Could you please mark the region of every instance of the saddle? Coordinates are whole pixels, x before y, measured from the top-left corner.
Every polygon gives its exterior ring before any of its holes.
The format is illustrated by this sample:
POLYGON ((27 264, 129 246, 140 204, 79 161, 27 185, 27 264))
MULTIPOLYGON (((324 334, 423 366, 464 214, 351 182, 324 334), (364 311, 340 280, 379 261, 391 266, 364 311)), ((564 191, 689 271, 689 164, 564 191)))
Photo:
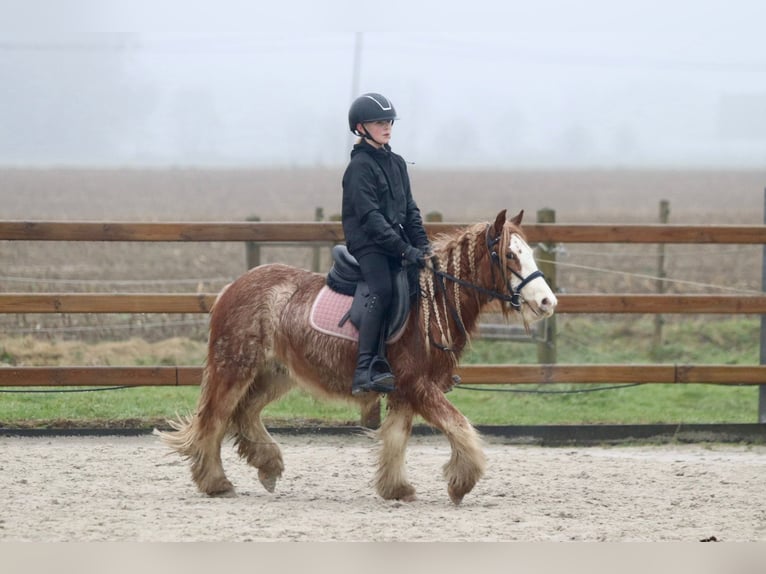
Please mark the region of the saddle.
MULTIPOLYGON (((343 327, 348 321, 358 329, 370 295, 369 287, 363 280, 358 262, 348 251, 345 245, 335 245, 332 250, 333 265, 327 276, 327 287, 337 293, 351 297, 350 307, 340 319, 337 327, 343 327)), ((388 319, 386 323, 385 336, 386 342, 394 339, 402 330, 409 314, 411 299, 410 281, 408 277, 408 268, 402 267, 395 272, 393 280, 393 297, 388 319)))

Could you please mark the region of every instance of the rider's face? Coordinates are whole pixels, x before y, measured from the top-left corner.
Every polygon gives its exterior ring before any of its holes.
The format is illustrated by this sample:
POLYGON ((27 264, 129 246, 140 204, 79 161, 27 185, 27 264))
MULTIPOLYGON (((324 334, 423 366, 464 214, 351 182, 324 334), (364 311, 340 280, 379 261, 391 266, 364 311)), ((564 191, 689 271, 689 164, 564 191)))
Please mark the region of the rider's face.
MULTIPOLYGON (((376 121, 364 123, 363 126, 367 133, 371 136, 374 141, 369 142, 377 147, 384 144, 388 144, 390 142, 392 131, 393 121, 389 120, 379 120, 376 121)), ((358 131, 364 133, 363 129, 358 131)))

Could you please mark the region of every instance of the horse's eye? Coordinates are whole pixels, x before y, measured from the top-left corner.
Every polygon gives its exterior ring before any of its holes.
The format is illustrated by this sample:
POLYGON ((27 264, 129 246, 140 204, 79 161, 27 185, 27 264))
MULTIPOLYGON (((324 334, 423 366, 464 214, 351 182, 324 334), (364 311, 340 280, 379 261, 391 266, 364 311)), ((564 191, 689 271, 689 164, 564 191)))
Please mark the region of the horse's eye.
POLYGON ((506 254, 506 258, 509 260, 513 260, 515 259, 515 255, 513 252, 509 252, 506 254))

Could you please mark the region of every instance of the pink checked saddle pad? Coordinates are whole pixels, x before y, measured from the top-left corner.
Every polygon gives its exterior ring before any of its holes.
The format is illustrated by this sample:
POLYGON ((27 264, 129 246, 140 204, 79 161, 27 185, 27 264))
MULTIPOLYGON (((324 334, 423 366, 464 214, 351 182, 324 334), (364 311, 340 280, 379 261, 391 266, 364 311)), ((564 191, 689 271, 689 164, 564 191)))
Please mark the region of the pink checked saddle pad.
MULTIPOLYGON (((341 294, 332 290, 328 286, 324 286, 320 291, 315 300, 310 311, 309 322, 312 328, 324 334, 358 342, 358 330, 348 319, 341 327, 339 324, 350 309, 353 297, 341 294)), ((387 343, 392 343, 399 339, 404 331, 404 326, 387 339, 387 343)))

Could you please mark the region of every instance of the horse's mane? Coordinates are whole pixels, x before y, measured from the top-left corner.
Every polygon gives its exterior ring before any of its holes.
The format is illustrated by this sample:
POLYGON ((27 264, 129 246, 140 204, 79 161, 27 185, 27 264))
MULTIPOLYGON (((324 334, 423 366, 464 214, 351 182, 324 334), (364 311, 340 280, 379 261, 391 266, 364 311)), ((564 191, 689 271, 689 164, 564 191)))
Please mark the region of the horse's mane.
MULTIPOLYGON (((493 273, 487 246, 487 233, 491 226, 488 222, 474 224, 437 235, 434 239, 432 245, 441 270, 464 281, 492 290, 502 289, 507 280, 505 266, 497 266, 497 273, 493 273)), ((427 351, 431 344, 429 333, 436 332, 444 347, 454 348, 456 340, 449 323, 452 316, 449 306, 453 307, 457 316, 466 328, 466 339, 459 348, 470 342, 470 333, 487 298, 476 290, 462 287, 455 281, 446 281, 447 298, 435 283, 434 274, 427 268, 420 273, 421 313, 427 351)), ((517 233, 524 237, 520 227, 509 221, 502 226, 499 245, 509 245, 511 234, 517 233)), ((513 311, 507 302, 501 301, 501 310, 506 320, 513 311)))

